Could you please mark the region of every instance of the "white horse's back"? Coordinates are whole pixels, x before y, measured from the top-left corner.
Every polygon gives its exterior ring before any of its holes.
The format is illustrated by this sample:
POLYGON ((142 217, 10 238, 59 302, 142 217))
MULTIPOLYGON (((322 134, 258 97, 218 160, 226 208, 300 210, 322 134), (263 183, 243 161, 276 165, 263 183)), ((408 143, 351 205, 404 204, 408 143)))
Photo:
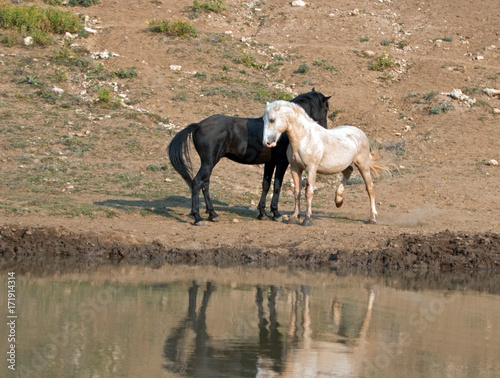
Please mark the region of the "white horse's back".
POLYGON ((323 174, 333 174, 341 172, 347 168, 352 162, 356 162, 357 158, 360 154, 369 154, 369 141, 363 131, 356 127, 344 125, 328 130, 323 129, 321 137, 324 147, 323 155, 318 166, 318 173, 323 174))

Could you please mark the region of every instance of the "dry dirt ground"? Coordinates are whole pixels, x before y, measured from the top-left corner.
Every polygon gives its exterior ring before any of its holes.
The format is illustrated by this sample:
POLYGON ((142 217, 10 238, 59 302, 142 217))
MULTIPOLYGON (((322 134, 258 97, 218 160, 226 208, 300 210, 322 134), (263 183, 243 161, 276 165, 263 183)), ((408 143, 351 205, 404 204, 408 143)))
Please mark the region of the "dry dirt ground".
MULTIPOLYGON (((75 98, 96 96, 91 87, 109 87, 113 96, 124 95, 130 108, 121 108, 68 101, 69 105, 51 104, 31 95, 35 89, 12 79, 12 75, 44 74, 54 47, 1 46, 0 111, 2 134, 0 199, 1 249, 7 256, 40 253, 102 255, 133 260, 160 257, 169 261, 283 264, 351 264, 362 266, 457 268, 498 268, 500 264, 500 168, 487 162, 500 159, 500 98, 485 95, 484 88, 500 89, 500 15, 497 0, 445 2, 441 1, 377 0, 343 1, 312 0, 304 7, 292 7, 289 0, 253 1, 225 0, 227 9, 221 13, 202 13, 195 19, 188 18, 192 1, 103 0, 98 6, 67 9, 86 14, 97 33, 75 41, 85 51, 119 54, 99 61, 106 72, 134 66, 139 76, 109 84, 103 79, 98 85, 69 71, 68 80, 53 83, 75 98), (210 185, 221 222, 195 228, 188 217, 190 202, 188 187, 169 165, 165 150, 173 134, 188 124, 217 113, 250 117, 261 117, 266 101, 285 90, 298 95, 313 88, 331 97, 329 127, 347 124, 362 128, 383 157, 398 167, 392 177, 383 177, 374 182, 379 224, 368 226, 369 201, 358 175, 347 188, 343 208, 335 209, 334 196, 339 177, 321 177, 314 199, 312 228, 256 219, 255 205, 259 199, 263 166, 243 166, 223 158, 214 171, 210 185), (199 35, 188 40, 149 33, 147 23, 156 20, 189 20, 199 35), (394 65, 379 71, 369 68, 384 52, 394 65), (472 104, 445 95, 458 88, 476 103, 472 104), (244 57, 252 57, 260 66, 245 65, 244 57), (87 204, 93 206, 89 211, 71 211, 87 204)), ((287 215, 294 209, 290 177, 287 171, 280 207, 287 215)))

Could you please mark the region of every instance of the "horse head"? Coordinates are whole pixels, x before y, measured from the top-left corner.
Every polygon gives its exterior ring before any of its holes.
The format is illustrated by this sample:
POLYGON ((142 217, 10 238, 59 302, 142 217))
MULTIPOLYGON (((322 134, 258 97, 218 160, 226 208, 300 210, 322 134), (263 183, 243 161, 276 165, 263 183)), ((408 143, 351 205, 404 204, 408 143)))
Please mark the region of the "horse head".
POLYGON ((268 148, 275 147, 282 133, 286 130, 288 126, 288 122, 287 117, 283 117, 283 113, 286 112, 290 104, 285 101, 276 101, 272 103, 267 103, 266 106, 263 118, 264 122, 263 139, 263 144, 268 148))

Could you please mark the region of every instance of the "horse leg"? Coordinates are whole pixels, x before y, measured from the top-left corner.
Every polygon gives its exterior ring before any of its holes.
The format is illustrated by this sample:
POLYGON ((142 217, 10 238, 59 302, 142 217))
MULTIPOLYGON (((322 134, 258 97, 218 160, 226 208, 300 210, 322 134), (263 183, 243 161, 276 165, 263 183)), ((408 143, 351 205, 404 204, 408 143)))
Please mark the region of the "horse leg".
POLYGON ((202 190, 204 197, 206 205, 206 211, 209 215, 209 216, 208 220, 214 222, 219 222, 220 220, 219 216, 218 215, 215 211, 211 200, 209 189, 209 181, 208 179, 202 187, 202 190))
POLYGON ((335 199, 335 201, 337 208, 341 207, 343 203, 343 193, 345 189, 345 187, 352 173, 354 168, 352 166, 348 166, 343 172, 342 170, 343 178, 337 189, 335 199))
MULTIPOLYGON (((208 190, 208 184, 209 180, 213 166, 205 164, 202 164, 192 183, 192 205, 191 214, 194 218, 194 225, 201 226, 205 225, 205 224, 199 213, 199 197, 200 189, 204 188, 203 189, 206 201, 206 195, 205 190, 208 190)), ((210 205, 211 202, 209 198, 210 205)), ((208 203, 207 208, 208 210, 208 203)))
POLYGON ((271 204, 271 210, 273 213, 273 220, 281 222, 283 218, 281 214, 278 210, 278 206, 279 198, 284 176, 288 165, 288 160, 284 159, 278 163, 276 169, 274 183, 274 190, 272 199, 271 204))
POLYGON ((303 170, 297 167, 292 165, 291 167, 291 171, 294 184, 295 207, 293 215, 288 219, 288 224, 298 224, 300 215, 300 202, 301 182, 301 178, 303 170))
POLYGON ((369 224, 376 224, 376 219, 377 213, 375 204, 374 189, 373 191, 374 186, 372 178, 370 172, 370 163, 369 156, 361 162, 356 164, 364 180, 369 198, 370 201, 371 211, 370 217, 368 221, 369 224))
POLYGON ((312 214, 312 202, 315 184, 316 174, 316 170, 307 170, 307 181, 305 191, 305 195, 307 202, 307 207, 306 216, 302 224, 304 226, 312 226, 312 222, 311 218, 312 214))
MULTIPOLYGON (((267 220, 266 211, 265 213, 266 203, 266 197, 270 187, 272 175, 276 165, 270 162, 267 162, 264 167, 264 172, 262 186, 262 192, 260 200, 258 206, 259 213, 258 218, 260 220, 267 220)), ((274 196, 273 199, 274 201, 274 196)))

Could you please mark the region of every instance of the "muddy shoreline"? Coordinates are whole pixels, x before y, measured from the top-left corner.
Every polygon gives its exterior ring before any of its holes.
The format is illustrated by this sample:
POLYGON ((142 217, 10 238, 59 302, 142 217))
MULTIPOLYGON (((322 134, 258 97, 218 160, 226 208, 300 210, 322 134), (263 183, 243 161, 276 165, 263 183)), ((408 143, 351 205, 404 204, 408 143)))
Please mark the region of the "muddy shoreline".
POLYGON ((69 257, 92 265, 97 264, 124 262, 131 264, 160 263, 177 264, 194 264, 224 266, 245 265, 259 267, 271 267, 282 266, 306 268, 325 268, 336 269, 357 268, 375 270, 422 270, 445 271, 482 270, 500 270, 500 235, 495 233, 477 233, 473 234, 445 231, 427 235, 411 235, 403 233, 396 237, 389 237, 381 243, 384 247, 367 250, 363 249, 350 251, 332 248, 317 250, 308 250, 293 248, 286 248, 275 251, 254 246, 224 246, 206 249, 168 248, 158 241, 134 243, 116 239, 96 233, 78 233, 59 227, 22 227, 6 225, 0 228, 0 254, 3 258, 3 266, 8 261, 12 262, 35 257, 57 257, 59 261, 69 257))

